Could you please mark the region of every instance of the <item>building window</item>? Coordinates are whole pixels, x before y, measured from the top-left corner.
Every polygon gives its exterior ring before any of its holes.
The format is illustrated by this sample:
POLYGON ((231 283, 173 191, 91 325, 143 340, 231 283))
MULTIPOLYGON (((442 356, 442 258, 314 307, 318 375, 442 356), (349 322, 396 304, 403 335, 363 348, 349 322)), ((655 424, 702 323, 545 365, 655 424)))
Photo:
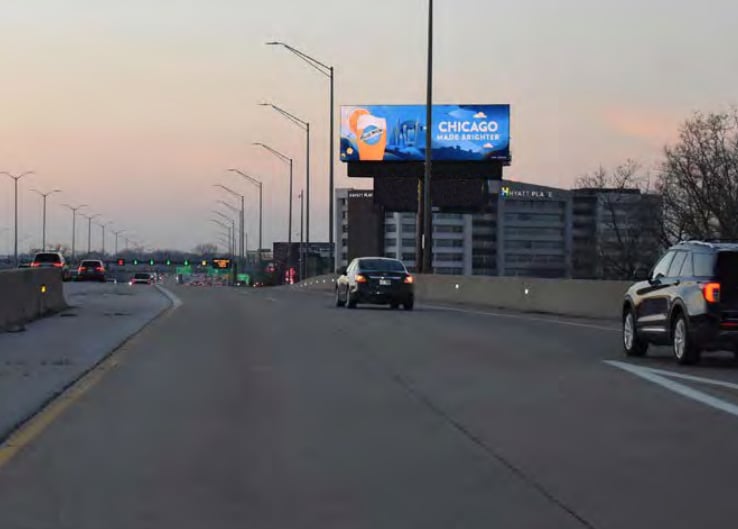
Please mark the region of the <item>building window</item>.
POLYGON ((414 247, 415 245, 415 239, 407 238, 403 238, 402 241, 402 245, 406 247, 414 247))
POLYGON ((415 253, 402 253, 402 258, 400 258, 404 261, 415 261, 415 253))
POLYGON ((343 210, 341 214, 341 217, 344 219, 348 218, 347 217, 347 211, 345 210, 343 210))
POLYGON ((450 253, 435 253, 433 258, 439 261, 452 262, 463 262, 465 256, 461 253, 454 254, 450 253))
POLYGON ((342 227, 342 231, 343 233, 347 233, 348 231, 348 227, 347 225, 343 225, 342 227))
POLYGON ((402 227, 403 232, 415 232, 416 227, 415 224, 410 224, 404 223, 403 222, 402 227))
POLYGON ((464 241, 459 239, 437 239, 433 241, 434 247, 445 248, 459 247, 457 248, 463 247, 464 241))
POLYGON ((433 231, 439 233, 463 233, 463 226, 449 226, 433 225, 433 231))
POLYGON ((388 238, 386 239, 385 240, 385 247, 395 247, 397 243, 397 239, 392 238, 388 238))
POLYGON ((393 224, 385 224, 385 232, 388 233, 395 233, 397 230, 397 225, 393 224))

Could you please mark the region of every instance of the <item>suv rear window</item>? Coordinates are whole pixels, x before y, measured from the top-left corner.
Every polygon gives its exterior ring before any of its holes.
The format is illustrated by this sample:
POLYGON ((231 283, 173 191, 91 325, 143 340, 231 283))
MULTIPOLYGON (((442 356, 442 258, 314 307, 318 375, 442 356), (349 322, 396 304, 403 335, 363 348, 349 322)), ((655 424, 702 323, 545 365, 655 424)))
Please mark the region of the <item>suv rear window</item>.
POLYGON ((146 280, 150 279, 150 274, 144 273, 137 273, 136 275, 135 273, 134 279, 139 279, 146 280))
POLYGON ((40 253, 35 256, 34 262, 43 263, 56 263, 61 262, 60 256, 55 253, 40 253))
POLYGON ((90 268, 102 266, 102 264, 100 261, 96 261, 86 260, 87 261, 82 261, 81 266, 84 267, 88 267, 90 268))

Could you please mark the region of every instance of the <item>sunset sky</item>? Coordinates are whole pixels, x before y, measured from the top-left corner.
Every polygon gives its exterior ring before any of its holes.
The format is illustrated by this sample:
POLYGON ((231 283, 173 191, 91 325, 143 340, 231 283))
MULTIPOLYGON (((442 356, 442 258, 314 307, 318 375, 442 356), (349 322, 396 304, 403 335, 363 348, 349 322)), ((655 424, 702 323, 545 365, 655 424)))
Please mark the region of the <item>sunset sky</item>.
MULTIPOLYGON (((267 40, 283 40, 337 68, 336 104, 424 103, 426 0, 313 1, 289 0, 2 0, 0 6, 0 171, 34 170, 37 174, 22 182, 20 231, 23 249, 40 244, 41 199, 29 189, 64 189, 49 202, 49 242, 70 242, 71 213, 59 206, 60 202, 83 203, 152 246, 186 250, 215 238, 214 224, 207 222, 217 198, 228 198, 211 186, 217 183, 239 188, 249 197, 249 247, 255 248, 257 229, 257 192, 224 169, 235 166, 264 180, 265 243, 287 239, 287 167, 250 143, 259 140, 295 157, 296 194, 304 183, 304 133, 274 112, 256 104, 270 100, 311 122, 313 129, 312 240, 327 240, 328 166, 328 81, 288 52, 263 45, 267 40)), ((584 172, 632 158, 654 168, 664 144, 673 140, 679 123, 695 111, 723 110, 738 103, 738 3, 728 0, 595 0, 436 0, 435 101, 453 103, 511 103, 513 163, 505 178, 568 188, 584 172)), ((0 181, 0 255, 12 249, 12 182, 4 176, 0 181)), ((337 186, 368 187, 371 182, 347 179, 345 166, 336 162, 337 186)), ((99 227, 93 245, 99 246, 99 227)))

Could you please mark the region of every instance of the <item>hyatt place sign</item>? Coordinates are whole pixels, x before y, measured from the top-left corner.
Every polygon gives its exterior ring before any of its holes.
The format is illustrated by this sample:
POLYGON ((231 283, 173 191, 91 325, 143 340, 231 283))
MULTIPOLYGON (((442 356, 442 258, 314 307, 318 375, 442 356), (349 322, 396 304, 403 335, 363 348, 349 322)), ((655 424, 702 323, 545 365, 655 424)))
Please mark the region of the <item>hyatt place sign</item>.
POLYGON ((510 198, 542 199, 555 199, 553 191, 525 190, 515 189, 508 186, 502 186, 500 192, 500 196, 505 199, 510 198))

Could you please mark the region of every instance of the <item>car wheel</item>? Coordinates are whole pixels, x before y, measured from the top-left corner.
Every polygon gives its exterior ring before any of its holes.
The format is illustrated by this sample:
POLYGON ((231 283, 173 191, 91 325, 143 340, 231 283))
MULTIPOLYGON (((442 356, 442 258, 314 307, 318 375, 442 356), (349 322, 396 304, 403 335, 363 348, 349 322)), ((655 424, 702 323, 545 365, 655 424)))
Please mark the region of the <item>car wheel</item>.
POLYGON ((401 304, 394 302, 390 304, 390 308, 393 310, 397 310, 401 304))
POLYGON ((408 311, 412 311, 414 308, 414 299, 403 304, 403 306, 404 310, 408 311))
POLYGON ((648 347, 648 343, 639 338, 636 327, 634 311, 630 308, 623 317, 623 330, 622 334, 624 351, 627 357, 640 357, 645 356, 648 347))
POLYGON ((341 300, 340 293, 340 292, 337 286, 335 294, 336 302, 336 307, 341 307, 345 305, 345 302, 341 300))
POLYGON ((687 322, 686 318, 683 314, 679 313, 675 319, 672 326, 672 347, 673 353, 678 363, 682 365, 688 365, 698 363, 700 356, 700 352, 689 335, 687 322))
POLYGON ((357 302, 351 295, 350 290, 347 286, 346 295, 346 307, 350 309, 355 309, 357 306, 357 302))

